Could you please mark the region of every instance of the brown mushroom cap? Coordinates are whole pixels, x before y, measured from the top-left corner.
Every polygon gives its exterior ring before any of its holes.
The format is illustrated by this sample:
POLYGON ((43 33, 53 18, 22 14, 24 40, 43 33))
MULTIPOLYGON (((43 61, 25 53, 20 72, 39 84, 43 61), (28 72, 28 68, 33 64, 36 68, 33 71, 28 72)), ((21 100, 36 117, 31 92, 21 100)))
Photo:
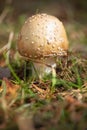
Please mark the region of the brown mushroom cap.
POLYGON ((37 14, 30 17, 28 19, 23 26, 19 35, 18 42, 18 50, 21 55, 32 59, 39 59, 48 57, 53 56, 61 55, 65 55, 68 53, 66 53, 68 49, 68 42, 65 30, 63 25, 62 22, 55 17, 50 15, 44 14, 37 14))

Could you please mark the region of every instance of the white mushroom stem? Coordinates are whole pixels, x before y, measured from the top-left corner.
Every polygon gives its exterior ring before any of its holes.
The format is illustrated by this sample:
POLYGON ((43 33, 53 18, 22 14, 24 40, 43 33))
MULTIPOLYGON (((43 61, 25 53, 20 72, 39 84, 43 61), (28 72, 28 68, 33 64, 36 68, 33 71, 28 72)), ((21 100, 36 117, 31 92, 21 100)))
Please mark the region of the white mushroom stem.
POLYGON ((40 60, 37 62, 33 62, 34 67, 33 65, 32 70, 32 74, 33 76, 37 74, 40 79, 46 74, 50 74, 52 72, 52 68, 56 68, 56 59, 53 57, 49 57, 51 58, 44 59, 40 61, 40 60))

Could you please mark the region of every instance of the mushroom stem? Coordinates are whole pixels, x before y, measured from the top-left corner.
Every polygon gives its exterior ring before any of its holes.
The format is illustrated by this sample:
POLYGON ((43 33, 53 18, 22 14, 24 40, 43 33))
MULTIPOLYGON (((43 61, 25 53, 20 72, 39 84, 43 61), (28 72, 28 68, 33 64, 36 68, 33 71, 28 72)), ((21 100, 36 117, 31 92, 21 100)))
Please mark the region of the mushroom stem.
POLYGON ((38 75, 39 79, 40 79, 46 75, 44 74, 50 74, 52 72, 52 68, 56 68, 56 58, 52 57, 50 57, 48 58, 46 60, 46 58, 40 61, 40 60, 37 62, 33 62, 32 73, 33 77, 34 76, 38 75))

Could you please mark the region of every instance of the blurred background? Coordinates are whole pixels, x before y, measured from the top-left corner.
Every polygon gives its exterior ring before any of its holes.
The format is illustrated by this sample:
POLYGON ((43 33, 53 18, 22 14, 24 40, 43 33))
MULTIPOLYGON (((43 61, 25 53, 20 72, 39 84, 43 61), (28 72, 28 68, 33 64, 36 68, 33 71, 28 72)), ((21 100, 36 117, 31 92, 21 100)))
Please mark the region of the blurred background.
POLYGON ((86 52, 87 54, 87 0, 0 0, 0 47, 1 47, 8 42, 9 35, 12 30, 14 32, 14 36, 13 43, 16 44, 17 42, 17 37, 20 30, 24 22, 28 17, 37 13, 45 13, 56 16, 57 17, 63 22, 66 29, 70 45, 70 50, 73 51, 79 51, 86 52))

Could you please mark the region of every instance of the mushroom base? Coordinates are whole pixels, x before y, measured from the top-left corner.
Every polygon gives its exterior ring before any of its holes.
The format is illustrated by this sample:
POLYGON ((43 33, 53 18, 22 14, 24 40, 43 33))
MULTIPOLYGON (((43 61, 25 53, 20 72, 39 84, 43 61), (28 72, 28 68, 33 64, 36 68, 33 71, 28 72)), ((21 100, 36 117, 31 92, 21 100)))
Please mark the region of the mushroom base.
POLYGON ((52 70, 52 68, 56 68, 56 58, 49 58, 41 60, 40 60, 37 62, 33 62, 32 73, 32 75, 36 77, 36 76, 40 78, 41 80, 42 76, 43 78, 45 74, 50 74, 52 70))

